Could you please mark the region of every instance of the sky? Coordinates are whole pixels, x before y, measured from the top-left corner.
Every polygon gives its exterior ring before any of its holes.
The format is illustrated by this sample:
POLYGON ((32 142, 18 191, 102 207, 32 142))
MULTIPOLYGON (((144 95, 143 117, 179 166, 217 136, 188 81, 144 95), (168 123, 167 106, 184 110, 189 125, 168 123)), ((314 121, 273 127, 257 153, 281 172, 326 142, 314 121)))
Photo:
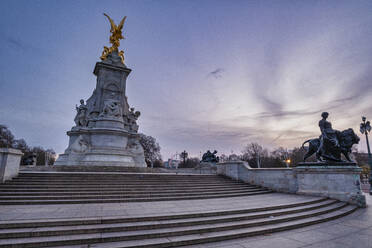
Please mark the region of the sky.
POLYGON ((128 16, 123 31, 125 38, 119 47, 125 51, 126 65, 133 70, 127 80, 127 93, 129 104, 142 112, 139 120, 140 132, 157 138, 164 160, 186 149, 190 156, 199 156, 207 150, 218 150, 220 154, 240 153, 245 145, 252 142, 257 142, 270 149, 282 146, 290 149, 301 145, 303 140, 320 136, 319 123, 321 112, 328 111, 334 129, 343 130, 352 127, 362 138, 357 148, 362 151, 366 150, 365 138, 358 132, 362 114, 372 120, 372 1, 354 1, 330 0, 326 1, 244 0, 157 0, 109 1, 1 0, 0 5, 0 106, 0 124, 7 125, 17 138, 24 138, 29 145, 52 148, 59 154, 67 148, 68 140, 66 133, 74 125, 75 105, 82 99, 89 99, 95 87, 96 79, 92 72, 105 46, 109 45, 109 23, 102 13, 107 13, 118 23, 124 16, 128 16))

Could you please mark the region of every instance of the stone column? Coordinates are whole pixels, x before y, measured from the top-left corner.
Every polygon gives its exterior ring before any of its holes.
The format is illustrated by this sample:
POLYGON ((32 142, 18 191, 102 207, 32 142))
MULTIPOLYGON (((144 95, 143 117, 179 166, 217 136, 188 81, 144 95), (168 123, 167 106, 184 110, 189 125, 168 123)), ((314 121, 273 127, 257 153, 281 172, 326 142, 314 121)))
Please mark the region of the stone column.
POLYGON ((361 190, 360 183, 360 174, 362 169, 355 164, 356 163, 326 163, 322 164, 316 163, 300 163, 293 169, 296 174, 298 186, 298 194, 303 194, 324 196, 355 204, 361 207, 366 207, 366 199, 361 190))
POLYGON ((21 158, 23 154, 20 150, 11 148, 0 148, 0 183, 4 183, 7 180, 9 180, 18 175, 20 164, 21 158))

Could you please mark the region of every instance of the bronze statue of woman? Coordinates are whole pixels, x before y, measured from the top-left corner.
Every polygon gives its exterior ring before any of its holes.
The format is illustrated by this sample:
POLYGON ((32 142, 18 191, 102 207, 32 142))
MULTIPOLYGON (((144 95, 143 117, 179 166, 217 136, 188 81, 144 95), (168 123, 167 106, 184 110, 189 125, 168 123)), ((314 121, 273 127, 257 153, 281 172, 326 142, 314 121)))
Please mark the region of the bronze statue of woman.
POLYGON ((321 114, 322 118, 319 122, 319 125, 321 133, 320 140, 320 144, 317 153, 318 157, 320 155, 324 157, 328 157, 332 158, 334 156, 330 155, 333 153, 331 151, 340 147, 339 144, 337 136, 337 131, 332 128, 332 126, 331 122, 327 121, 328 116, 329 116, 328 112, 324 112, 321 114))

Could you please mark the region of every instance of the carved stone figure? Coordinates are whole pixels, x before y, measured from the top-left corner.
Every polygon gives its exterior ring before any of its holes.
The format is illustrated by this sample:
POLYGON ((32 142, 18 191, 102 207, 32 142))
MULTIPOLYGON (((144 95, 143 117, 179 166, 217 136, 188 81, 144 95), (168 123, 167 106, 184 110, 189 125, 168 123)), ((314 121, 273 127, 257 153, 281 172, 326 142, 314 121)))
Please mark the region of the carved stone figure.
POLYGON ((100 112, 100 117, 120 117, 121 114, 119 101, 113 99, 109 99, 104 101, 104 106, 101 113, 100 112))
POLYGON ((83 136, 84 135, 80 135, 70 147, 71 151, 75 152, 76 153, 82 153, 86 152, 89 148, 90 144, 89 143, 83 136))
POLYGON ((80 126, 84 127, 87 126, 88 123, 87 118, 87 107, 84 103, 84 100, 82 99, 80 100, 80 104, 79 108, 76 104, 76 109, 77 113, 74 119, 74 121, 76 124, 76 126, 80 126))
POLYGON ((143 148, 139 141, 140 140, 134 139, 129 139, 128 142, 126 149, 132 153, 135 154, 143 152, 143 148))
POLYGON ((208 162, 217 163, 219 162, 219 158, 220 157, 216 156, 217 152, 215 149, 213 153, 211 153, 209 149, 207 152, 203 154, 201 162, 208 162))
POLYGON ((319 126, 321 130, 322 134, 319 138, 307 140, 302 145, 303 148, 305 143, 309 143, 309 148, 307 152, 304 157, 304 161, 313 154, 316 153, 316 157, 318 161, 329 160, 331 161, 342 162, 341 155, 342 153, 348 161, 351 161, 349 154, 351 153, 351 149, 354 144, 358 144, 360 139, 354 132, 351 128, 345 130, 341 132, 333 129, 331 123, 327 121, 328 113, 324 112, 322 115, 323 119, 319 121, 319 126))
POLYGON ((133 155, 133 158, 136 163, 141 164, 145 159, 144 154, 144 150, 138 138, 134 137, 130 138, 129 138, 126 150, 133 155))
POLYGON ((130 112, 128 114, 127 119, 130 132, 131 131, 137 132, 139 127, 136 122, 138 119, 141 113, 138 111, 133 111, 135 110, 134 108, 130 108, 130 112))

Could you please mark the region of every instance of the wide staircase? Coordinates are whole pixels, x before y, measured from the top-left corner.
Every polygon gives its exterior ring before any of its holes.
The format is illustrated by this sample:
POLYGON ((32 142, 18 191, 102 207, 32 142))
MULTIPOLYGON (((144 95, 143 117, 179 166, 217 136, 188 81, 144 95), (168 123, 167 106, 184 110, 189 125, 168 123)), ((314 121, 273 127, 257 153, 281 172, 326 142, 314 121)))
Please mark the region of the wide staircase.
POLYGON ((82 209, 86 206, 118 206, 126 212, 141 207, 148 210, 154 209, 151 213, 132 215, 100 216, 85 218, 65 218, 45 216, 38 219, 26 219, 22 217, 12 220, 0 220, 0 247, 106 247, 116 248, 123 247, 174 247, 206 243, 266 234, 303 227, 336 219, 347 215, 357 210, 356 206, 326 198, 289 195, 271 192, 265 189, 213 175, 191 175, 104 173, 21 173, 18 178, 0 186, 0 209, 21 208, 25 215, 39 208, 55 207, 60 210, 67 206, 75 207, 79 203, 82 209), (178 202, 179 210, 155 212, 163 204, 169 207, 178 202), (123 202, 126 204, 114 204, 123 202))
POLYGON ((160 201, 202 199, 211 198, 242 196, 250 196, 271 193, 271 191, 263 188, 239 182, 213 175, 199 175, 151 174, 124 173, 37 173, 23 172, 17 177, 12 180, 0 185, 0 205, 53 204, 113 203, 126 202, 160 201))

